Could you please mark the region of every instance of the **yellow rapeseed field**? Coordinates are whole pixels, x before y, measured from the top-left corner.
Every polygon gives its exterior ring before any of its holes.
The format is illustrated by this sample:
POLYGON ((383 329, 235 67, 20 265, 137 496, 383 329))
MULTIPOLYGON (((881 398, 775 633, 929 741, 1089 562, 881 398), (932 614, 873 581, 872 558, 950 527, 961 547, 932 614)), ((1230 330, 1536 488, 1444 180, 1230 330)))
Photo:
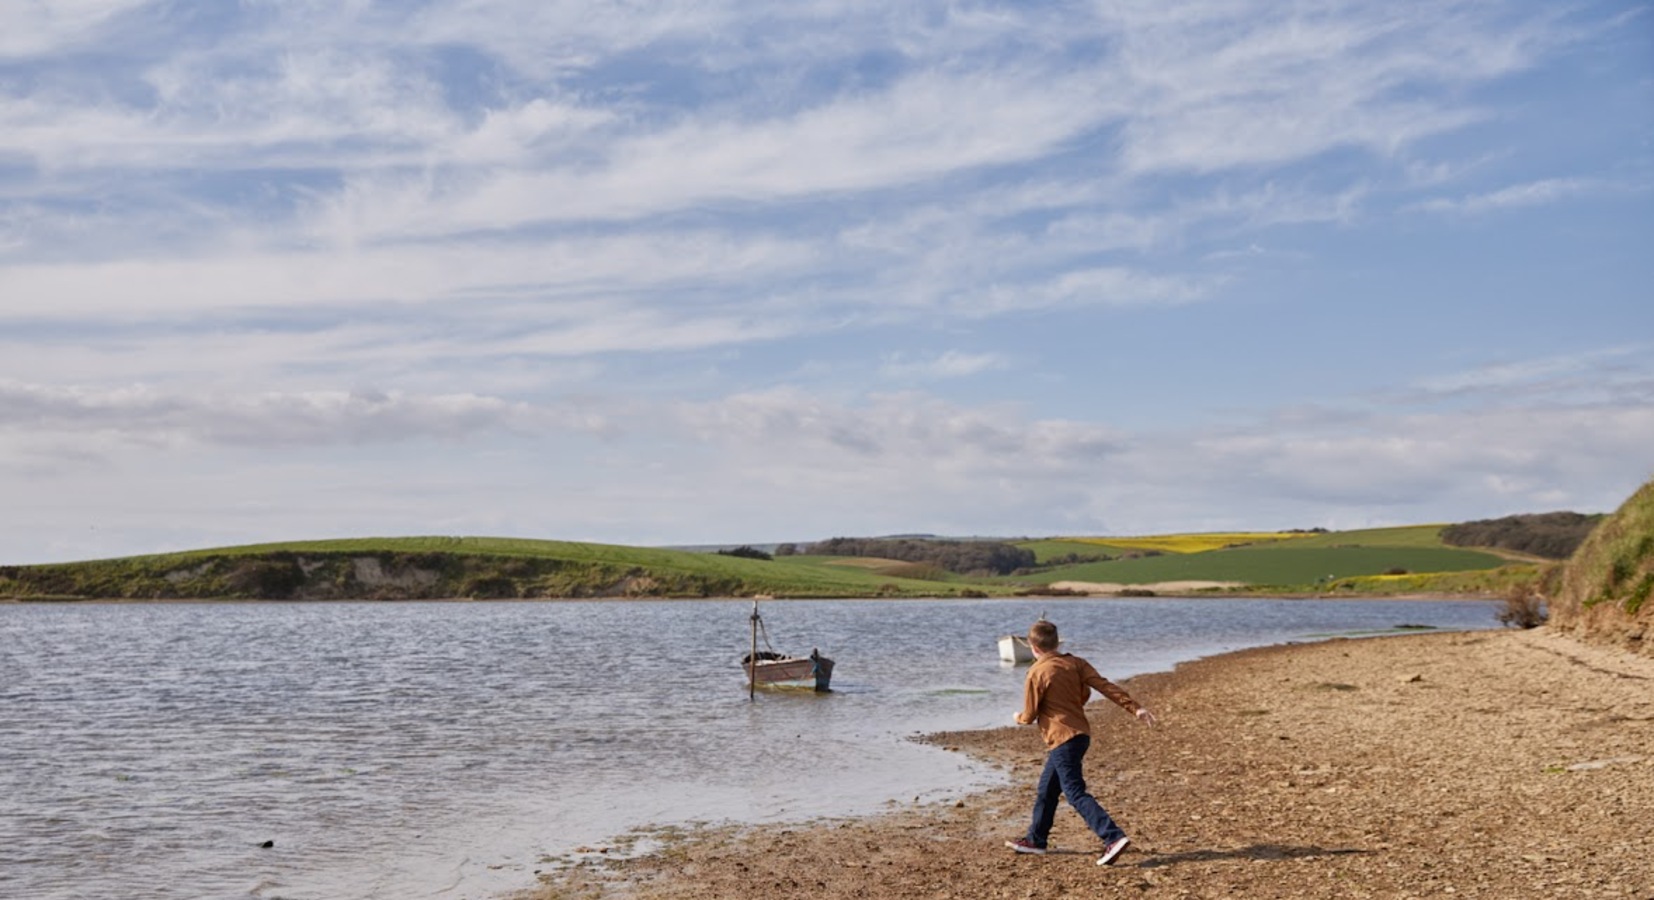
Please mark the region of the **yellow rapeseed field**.
POLYGON ((1064 538, 1071 541, 1128 549, 1157 551, 1182 554, 1205 552, 1235 545, 1263 543, 1314 536, 1304 532, 1238 532, 1234 533, 1200 533, 1129 537, 1084 537, 1064 538))

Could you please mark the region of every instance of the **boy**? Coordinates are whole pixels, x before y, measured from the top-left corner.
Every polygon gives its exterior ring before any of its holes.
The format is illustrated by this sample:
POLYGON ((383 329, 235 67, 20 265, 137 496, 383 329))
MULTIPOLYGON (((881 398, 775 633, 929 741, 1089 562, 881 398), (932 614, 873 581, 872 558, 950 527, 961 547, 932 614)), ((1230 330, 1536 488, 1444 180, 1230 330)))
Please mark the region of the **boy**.
POLYGON ((1024 838, 1007 841, 1007 846, 1019 853, 1044 854, 1060 796, 1064 796, 1103 842, 1104 850, 1096 865, 1109 865, 1131 841, 1103 808, 1088 792, 1082 770, 1083 758, 1090 744, 1091 730, 1084 708, 1092 687, 1151 727, 1157 720, 1124 690, 1101 676, 1087 660, 1058 651, 1058 630, 1054 624, 1043 619, 1031 625, 1027 638, 1036 658, 1026 676, 1024 708, 1014 718, 1019 725, 1038 723, 1048 753, 1038 785, 1031 824, 1024 838))

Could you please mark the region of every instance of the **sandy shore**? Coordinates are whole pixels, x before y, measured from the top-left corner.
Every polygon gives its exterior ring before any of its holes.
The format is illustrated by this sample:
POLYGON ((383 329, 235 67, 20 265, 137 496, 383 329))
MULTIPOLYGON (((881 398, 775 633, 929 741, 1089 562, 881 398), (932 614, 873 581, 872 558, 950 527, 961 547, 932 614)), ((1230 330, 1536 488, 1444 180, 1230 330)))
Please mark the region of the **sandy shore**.
POLYGON ((1197 662, 1125 683, 1163 719, 1161 728, 1144 729, 1111 705, 1092 705, 1098 736, 1087 761, 1092 790, 1135 839, 1113 867, 1094 866, 1096 842, 1066 805, 1058 815, 1051 856, 1018 856, 1001 845, 1023 831, 1043 753, 1031 728, 933 735, 938 744, 1004 765, 1016 784, 973 796, 958 804, 905 807, 877 817, 760 829, 716 827, 646 836, 652 853, 623 859, 619 849, 545 861, 541 886, 524 898, 735 898, 1368 897, 1654 897, 1654 661, 1584 645, 1542 630, 1422 635, 1251 650, 1197 662))

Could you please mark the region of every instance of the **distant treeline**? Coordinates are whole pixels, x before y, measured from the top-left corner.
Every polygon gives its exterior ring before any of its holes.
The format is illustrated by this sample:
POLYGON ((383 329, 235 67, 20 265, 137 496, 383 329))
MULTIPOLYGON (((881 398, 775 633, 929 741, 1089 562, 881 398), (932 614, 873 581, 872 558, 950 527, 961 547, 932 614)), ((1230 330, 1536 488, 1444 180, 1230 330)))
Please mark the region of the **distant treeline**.
POLYGON ((1570 512, 1516 515, 1496 519, 1472 521, 1448 526, 1440 533, 1443 543, 1456 546, 1500 548, 1550 559, 1567 559, 1603 518, 1602 514, 1588 515, 1570 512))
POLYGON ((749 545, 744 545, 733 548, 714 551, 719 555, 768 561, 773 559, 772 554, 749 545))
POLYGON ((1001 542, 837 537, 807 545, 802 552, 811 555, 870 557, 929 564, 948 571, 963 574, 989 573, 1003 575, 1034 566, 1037 558, 1034 551, 1001 542))

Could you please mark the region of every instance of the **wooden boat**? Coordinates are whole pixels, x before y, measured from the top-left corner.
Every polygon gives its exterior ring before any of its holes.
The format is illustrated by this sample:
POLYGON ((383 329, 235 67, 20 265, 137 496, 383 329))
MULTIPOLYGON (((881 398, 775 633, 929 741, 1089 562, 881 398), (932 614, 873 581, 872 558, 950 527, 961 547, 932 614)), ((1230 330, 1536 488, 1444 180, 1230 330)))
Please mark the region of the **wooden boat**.
POLYGON ((999 638, 998 645, 1001 660, 1015 664, 1030 663, 1034 660, 1034 655, 1026 637, 1019 635, 1008 635, 999 638))
POLYGON ((818 650, 813 650, 809 657, 788 656, 772 651, 758 651, 756 665, 751 654, 743 657, 742 664, 754 686, 759 687, 784 688, 791 687, 812 689, 819 692, 829 692, 834 662, 829 658, 820 655, 818 650))
POLYGON ((833 660, 820 654, 818 649, 813 649, 808 657, 785 655, 774 651, 764 630, 755 600, 751 616, 752 630, 752 649, 740 662, 748 677, 750 697, 759 686, 774 688, 799 687, 812 689, 817 692, 829 692, 834 664, 833 660), (761 633, 767 650, 762 651, 757 648, 761 633))

